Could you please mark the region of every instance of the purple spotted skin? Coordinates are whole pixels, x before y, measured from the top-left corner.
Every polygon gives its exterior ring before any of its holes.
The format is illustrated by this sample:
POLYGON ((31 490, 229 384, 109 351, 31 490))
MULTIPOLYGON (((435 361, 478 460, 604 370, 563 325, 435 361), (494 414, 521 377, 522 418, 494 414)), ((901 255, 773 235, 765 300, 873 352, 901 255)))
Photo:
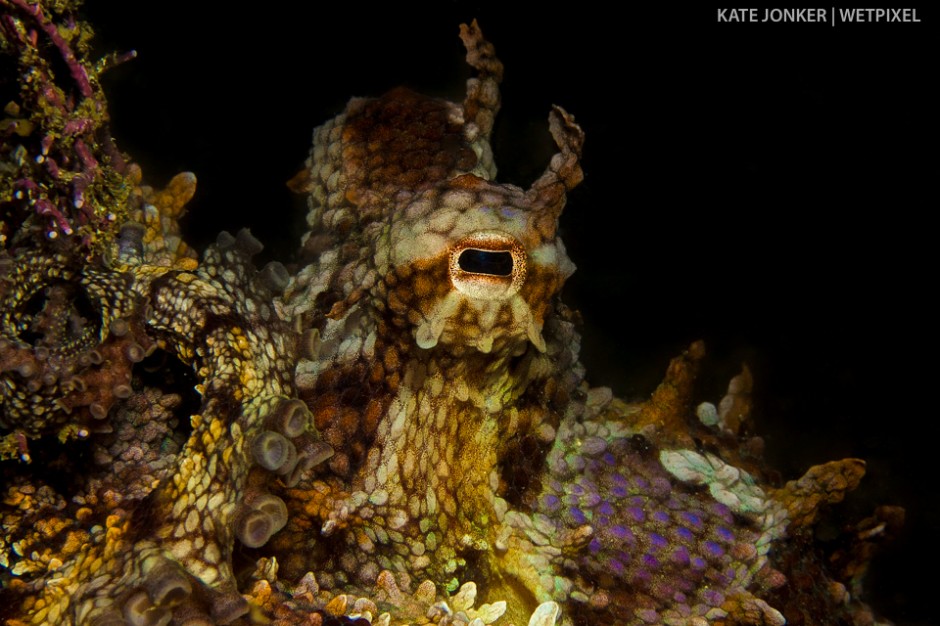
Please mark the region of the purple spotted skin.
MULTIPOLYGON (((736 573, 755 566, 757 557, 751 550, 746 561, 737 561, 731 556, 735 543, 754 544, 760 535, 701 489, 684 485, 666 472, 654 451, 640 448, 629 438, 611 438, 603 447, 592 438, 591 445, 580 447, 577 452, 567 451, 565 467, 584 466, 577 474, 567 471, 553 472, 538 501, 546 514, 553 515, 569 531, 589 524, 595 534, 578 556, 576 567, 569 573, 582 588, 603 589, 621 615, 632 615, 631 624, 659 623, 670 615, 706 615, 740 587, 749 583, 736 573), (569 505, 557 516, 560 498, 569 505)), ((598 609, 596 619, 608 619, 608 615, 598 609)), ((549 467, 561 467, 549 455, 549 467)))

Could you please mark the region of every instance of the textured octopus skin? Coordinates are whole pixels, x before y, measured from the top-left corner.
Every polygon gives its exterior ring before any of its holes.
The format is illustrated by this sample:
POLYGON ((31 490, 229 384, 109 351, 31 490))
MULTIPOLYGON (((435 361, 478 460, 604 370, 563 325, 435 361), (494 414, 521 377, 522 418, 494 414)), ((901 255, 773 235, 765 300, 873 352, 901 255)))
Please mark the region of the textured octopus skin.
MULTIPOLYGON (((811 468, 801 479, 773 487, 760 460, 760 442, 749 435, 749 373, 736 376, 721 403, 692 410, 693 380, 704 351, 698 343, 671 363, 664 382, 645 404, 628 404, 586 384, 578 358, 577 316, 559 300, 559 289, 574 269, 556 232, 567 193, 580 182, 583 134, 571 115, 555 106, 548 123, 559 152, 529 189, 498 183, 489 138, 499 105, 500 63, 474 23, 460 30, 475 72, 461 104, 397 89, 377 99, 353 99, 345 112, 316 130, 310 159, 292 187, 309 195, 308 226, 293 275, 277 262, 257 272, 249 261, 261 246, 248 232, 221 235, 198 262, 178 237, 177 219, 195 184, 183 174, 160 193, 141 185, 136 169, 123 173, 133 190, 104 252, 93 256, 69 237, 52 244, 27 227, 3 249, 0 379, 4 383, 0 419, 7 443, 0 562, 4 569, 2 616, 7 624, 321 624, 325 623, 562 624, 872 624, 876 620, 858 597, 868 542, 831 557, 814 546, 812 528, 824 504, 839 501, 864 474, 864 463, 853 458, 811 468), (163 353, 193 370, 199 410, 188 415, 187 374, 144 374, 149 356, 163 353), (28 442, 57 435, 64 443, 26 465, 28 442), (36 469, 37 460, 70 470, 65 480, 36 469)), ((879 528, 897 519, 884 509, 858 528, 879 528)), ((47 18, 13 1, 11 6, 43 27, 47 18)))

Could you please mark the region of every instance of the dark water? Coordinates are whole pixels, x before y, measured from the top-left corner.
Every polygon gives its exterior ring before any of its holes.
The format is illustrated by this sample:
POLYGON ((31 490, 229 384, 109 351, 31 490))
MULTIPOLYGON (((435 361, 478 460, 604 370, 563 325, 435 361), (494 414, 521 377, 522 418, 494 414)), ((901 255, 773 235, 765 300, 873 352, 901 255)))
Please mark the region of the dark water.
POLYGON ((629 8, 624 19, 588 2, 516 17, 478 3, 396 4, 377 11, 347 2, 333 8, 258 6, 249 14, 211 15, 180 1, 120 3, 89 0, 87 5, 109 48, 137 48, 140 58, 109 76, 118 144, 141 162, 148 179, 158 185, 180 170, 194 170, 201 182, 186 227, 199 248, 221 231, 248 225, 267 246, 269 258, 288 259, 302 228, 302 203, 283 186, 305 159, 313 127, 339 112, 351 95, 378 95, 399 83, 440 95, 460 96, 466 75, 456 24, 476 16, 506 66, 503 110, 494 143, 502 180, 524 185, 538 175, 553 152, 545 120, 550 104, 559 103, 575 114, 587 133, 584 184, 572 196, 562 222, 564 239, 579 270, 566 287, 566 300, 584 313, 584 358, 591 380, 627 397, 643 397, 653 389, 669 359, 698 337, 707 340, 711 355, 703 391, 716 401, 742 361, 749 362, 757 377, 757 419, 771 459, 787 479, 796 477, 812 464, 851 455, 868 459, 869 474, 844 514, 865 514, 877 503, 900 504, 909 510, 906 532, 872 567, 871 602, 900 625, 930 624, 934 575, 916 575, 921 562, 932 572, 939 560, 940 509, 935 492, 937 310, 927 299, 937 287, 934 235, 923 222, 935 208, 935 155, 937 99, 927 87, 936 82, 937 12, 917 7, 920 24, 718 24, 713 6, 690 12, 672 6, 629 8))

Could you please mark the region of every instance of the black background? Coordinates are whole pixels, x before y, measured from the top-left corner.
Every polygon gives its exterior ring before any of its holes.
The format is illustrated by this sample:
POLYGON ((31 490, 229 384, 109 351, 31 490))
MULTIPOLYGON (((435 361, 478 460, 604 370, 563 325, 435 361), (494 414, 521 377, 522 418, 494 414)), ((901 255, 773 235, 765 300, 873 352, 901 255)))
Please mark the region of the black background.
POLYGON ((574 2, 562 10, 539 6, 509 9, 481 3, 387 3, 381 9, 360 3, 255 3, 246 11, 200 8, 180 0, 117 2, 89 0, 86 11, 99 32, 102 50, 137 50, 140 57, 107 75, 115 136, 157 187, 178 171, 195 171, 200 185, 186 222, 187 239, 201 248, 221 230, 248 226, 267 246, 266 257, 289 261, 302 232, 304 205, 283 184, 303 166, 313 128, 342 110, 350 96, 376 96, 399 84, 460 100, 467 75, 456 25, 476 17, 505 64, 504 103, 494 140, 501 181, 526 185, 541 172, 553 151, 545 120, 552 102, 572 111, 587 133, 584 184, 570 196, 561 233, 579 269, 566 287, 565 299, 584 314, 584 359, 592 382, 634 399, 650 394, 670 358, 700 337, 711 352, 702 392, 717 402, 727 379, 747 360, 756 375, 758 431, 766 436, 768 457, 791 480, 813 464, 853 455, 868 460, 868 476, 844 508, 846 517, 867 514, 876 503, 902 504, 909 511, 905 534, 875 563, 868 582, 873 604, 900 625, 928 624, 940 560, 937 491, 936 307, 929 301, 937 287, 934 234, 927 223, 936 204, 936 115, 937 12, 916 6, 920 24, 719 24, 715 7, 639 6, 574 2))

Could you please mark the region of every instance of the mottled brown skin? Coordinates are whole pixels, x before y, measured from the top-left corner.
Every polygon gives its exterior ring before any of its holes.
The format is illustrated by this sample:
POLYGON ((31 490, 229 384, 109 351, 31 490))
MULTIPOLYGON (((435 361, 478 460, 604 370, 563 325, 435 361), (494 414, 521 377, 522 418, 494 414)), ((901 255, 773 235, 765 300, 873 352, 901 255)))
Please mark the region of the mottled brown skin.
MULTIPOLYGON (((76 619, 80 616, 102 619, 132 610, 170 614, 185 598, 160 603, 157 591, 143 598, 136 589, 150 580, 192 591, 190 577, 207 588, 197 607, 219 623, 227 623, 248 611, 248 606, 237 592, 230 563, 239 517, 256 495, 246 489, 248 471, 254 463, 248 444, 288 405, 292 336, 264 302, 271 293, 251 278, 255 273, 246 260, 259 247, 247 233, 237 239, 228 236, 204 257, 201 271, 191 272, 141 264, 126 267, 135 277, 133 288, 146 307, 146 331, 158 344, 193 365, 203 382, 197 388, 203 399, 200 414, 191 417, 192 433, 177 458, 175 467, 166 467, 137 497, 99 503, 87 513, 76 510, 76 536, 68 538, 58 559, 61 583, 39 592, 21 607, 29 623, 76 619), (107 573, 111 579, 81 593, 83 582, 107 573), (93 527, 110 507, 104 528, 93 527)), ((15 531, 6 541, 18 541, 15 531)))
POLYGON ((566 191, 580 180, 581 131, 561 109, 552 114, 552 132, 562 151, 529 191, 490 182, 495 170, 486 140, 498 105, 497 83, 503 70, 474 26, 463 30, 469 61, 479 71, 462 106, 399 89, 375 100, 353 100, 343 115, 317 130, 308 172, 300 178, 311 197, 310 225, 304 248, 319 255, 292 280, 283 300, 288 313, 303 321, 305 349, 297 371, 298 394, 307 401, 325 440, 337 450, 327 467, 284 494, 295 514, 274 542, 275 549, 305 545, 281 561, 282 572, 299 577, 308 568, 367 589, 378 584, 383 570, 434 581, 440 588, 493 567, 483 556, 498 539, 496 521, 508 506, 497 490, 519 500, 536 481, 529 467, 499 468, 507 457, 529 458, 537 468, 554 424, 579 377, 572 374, 568 314, 554 297, 572 268, 554 234, 566 191), (467 248, 511 256, 512 268, 504 276, 460 269, 460 253, 467 248), (412 225, 433 242, 426 248, 406 230, 412 225), (480 206, 492 207, 493 217, 480 216, 480 206))
MULTIPOLYGON (((459 104, 399 89, 373 100, 354 99, 343 114, 316 130, 308 168, 292 184, 309 194, 310 213, 295 275, 276 263, 256 272, 249 259, 261 246, 249 233, 223 234, 198 262, 179 236, 178 219, 195 186, 193 175, 179 175, 161 192, 144 186, 134 166, 121 170, 114 214, 128 216, 89 239, 47 238, 25 214, 37 197, 2 197, 0 206, 18 205, 13 219, 1 221, 0 400, 3 462, 0 617, 7 624, 322 624, 340 616, 385 626, 408 623, 469 624, 567 624, 775 624, 816 611, 832 624, 872 624, 870 612, 857 598, 864 568, 881 528, 898 524, 898 512, 886 510, 859 525, 856 546, 837 554, 834 569, 811 535, 822 505, 838 501, 859 482, 865 466, 854 458, 819 466, 776 490, 756 483, 765 473, 748 422, 748 382, 735 378, 713 424, 692 418, 693 373, 704 352, 699 344, 672 363, 664 383, 647 403, 632 406, 584 383, 574 316, 557 297, 573 268, 555 231, 567 192, 579 183, 583 134, 570 115, 555 107, 549 127, 560 152, 528 190, 498 183, 488 138, 498 106, 502 66, 475 24, 460 30, 476 74, 459 104), (51 435, 64 439, 27 465, 30 441, 51 435), (694 574, 665 548, 702 559, 694 574), (140 358, 150 352, 178 365, 155 369, 140 358)), ((49 51, 81 66, 68 107, 34 105, 46 93, 26 85, 22 104, 43 132, 62 126, 60 117, 104 101, 78 80, 84 71, 97 86, 97 69, 65 44, 39 49, 27 34, 32 27, 51 37, 68 4, 36 11, 17 0, 0 0, 13 16, 3 23, 4 44, 46 69, 49 51)), ((56 195, 64 190, 54 170, 30 167, 24 176, 56 195)), ((102 140, 87 142, 100 162, 114 149, 100 115, 88 122, 102 140)), ((39 147, 26 146, 33 164, 39 147)))
MULTIPOLYGON (((636 454, 624 451, 623 466, 665 482, 669 474, 656 459, 660 450, 695 449, 698 443, 760 476, 760 441, 748 436, 749 384, 744 374, 732 382, 718 429, 689 420, 696 368, 705 351, 699 343, 670 366, 666 379, 647 404, 631 406, 618 401, 587 406, 571 317, 556 296, 572 268, 555 236, 566 192, 582 180, 578 160, 584 136, 568 114, 557 108, 551 118, 552 134, 561 151, 528 191, 493 182, 495 170, 485 136, 498 106, 497 84, 502 70, 473 27, 462 30, 470 64, 479 71, 461 105, 430 99, 400 88, 374 100, 353 100, 344 113, 317 130, 307 172, 299 178, 311 199, 305 250, 315 252, 289 285, 282 302, 288 314, 302 321, 305 348, 297 368, 297 388, 336 455, 285 495, 292 519, 272 543, 284 575, 295 578, 313 570, 322 584, 379 596, 389 570, 407 587, 420 578, 451 591, 468 578, 479 582, 489 598, 507 600, 511 619, 523 621, 540 602, 568 599, 566 619, 642 621, 679 618, 682 610, 663 585, 650 587, 576 566, 597 528, 546 522, 539 509, 555 472, 546 471, 551 444, 578 446, 579 438, 560 443, 559 428, 588 430, 578 437, 605 438, 617 450, 617 436, 634 437, 636 454), (485 260, 482 267, 462 266, 468 249, 485 260)), ((815 468, 801 480, 805 489, 783 489, 772 498, 745 489, 731 499, 759 499, 758 512, 741 505, 738 541, 712 573, 694 577, 699 590, 724 583, 718 566, 746 568, 722 606, 694 605, 691 617, 713 623, 782 623, 783 616, 758 596, 786 581, 753 544, 779 540, 790 522, 799 527, 824 501, 836 501, 857 484, 862 464, 852 460, 815 468)), ((706 511, 708 499, 677 483, 674 496, 696 511, 706 511)), ((720 527, 720 514, 707 524, 720 527)))

